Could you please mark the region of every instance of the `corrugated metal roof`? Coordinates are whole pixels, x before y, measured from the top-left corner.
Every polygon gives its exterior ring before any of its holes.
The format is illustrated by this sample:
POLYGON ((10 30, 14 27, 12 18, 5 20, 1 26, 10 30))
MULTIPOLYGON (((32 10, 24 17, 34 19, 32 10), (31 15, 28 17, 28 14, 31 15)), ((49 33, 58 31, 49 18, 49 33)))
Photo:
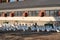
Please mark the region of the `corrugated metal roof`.
POLYGON ((28 8, 41 7, 53 7, 60 6, 60 0, 25 0, 23 1, 17 2, 5 3, 0 3, 0 10, 7 9, 15 9, 24 8, 28 8))

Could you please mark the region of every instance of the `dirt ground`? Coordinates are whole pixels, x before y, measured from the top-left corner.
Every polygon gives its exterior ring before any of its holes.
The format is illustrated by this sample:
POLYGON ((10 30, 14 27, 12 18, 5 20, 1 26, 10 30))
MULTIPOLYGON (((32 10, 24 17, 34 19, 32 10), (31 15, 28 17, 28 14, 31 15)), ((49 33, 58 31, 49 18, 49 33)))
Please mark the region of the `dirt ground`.
POLYGON ((60 40, 60 33, 48 33, 42 34, 38 33, 32 34, 33 33, 27 34, 28 33, 24 34, 21 34, 17 32, 15 33, 0 33, 0 40, 60 40))

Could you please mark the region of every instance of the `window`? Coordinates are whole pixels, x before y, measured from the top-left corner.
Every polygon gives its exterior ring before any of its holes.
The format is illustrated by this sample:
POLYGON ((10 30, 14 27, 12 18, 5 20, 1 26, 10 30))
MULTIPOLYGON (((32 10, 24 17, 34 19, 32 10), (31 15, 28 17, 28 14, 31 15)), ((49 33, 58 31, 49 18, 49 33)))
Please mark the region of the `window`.
POLYGON ((38 16, 38 12, 40 11, 29 11, 28 14, 29 12, 29 16, 38 16))
POLYGON ((56 9, 54 13, 56 14, 53 15, 58 16, 58 11, 56 9))
POLYGON ((54 16, 60 16, 60 14, 59 10, 52 10, 54 11, 50 11, 50 17, 51 15, 54 16))
POLYGON ((31 11, 28 11, 29 16, 31 16, 31 11))
POLYGON ((31 16, 35 16, 35 12, 33 11, 32 10, 31 16))
POLYGON ((18 16, 22 16, 24 11, 19 11, 18 14, 18 16))
POLYGON ((50 10, 50 16, 54 16, 54 10, 50 10))
POLYGON ((46 10, 45 12, 47 17, 48 16, 51 14, 49 14, 49 10, 46 10))
POLYGON ((33 16, 36 16, 36 11, 33 11, 33 16))
POLYGON ((2 14, 2 12, 0 12, 0 17, 2 14))
POLYGON ((39 12, 37 9, 35 16, 38 16, 39 12))
POLYGON ((29 15, 33 16, 33 11, 29 12, 32 14, 29 15))
POLYGON ((9 16, 10 12, 6 12, 7 16, 9 16))
POLYGON ((29 16, 32 16, 32 11, 28 11, 29 16))
POLYGON ((60 15, 58 10, 46 10, 46 16, 59 16, 60 15))
POLYGON ((23 15, 23 11, 15 11, 14 16, 22 16, 23 15))
POLYGON ((18 16, 17 13, 19 12, 15 11, 14 16, 18 16))

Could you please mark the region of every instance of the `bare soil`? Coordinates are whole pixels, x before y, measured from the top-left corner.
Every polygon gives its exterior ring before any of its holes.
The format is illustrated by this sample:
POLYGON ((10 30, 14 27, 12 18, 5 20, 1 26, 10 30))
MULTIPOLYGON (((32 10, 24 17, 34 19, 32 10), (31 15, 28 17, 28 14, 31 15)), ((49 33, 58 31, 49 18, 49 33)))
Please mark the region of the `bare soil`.
POLYGON ((0 40, 60 40, 60 33, 40 33, 42 34, 38 33, 29 33, 27 32, 26 34, 22 33, 22 34, 19 32, 15 32, 17 33, 0 33, 0 40))

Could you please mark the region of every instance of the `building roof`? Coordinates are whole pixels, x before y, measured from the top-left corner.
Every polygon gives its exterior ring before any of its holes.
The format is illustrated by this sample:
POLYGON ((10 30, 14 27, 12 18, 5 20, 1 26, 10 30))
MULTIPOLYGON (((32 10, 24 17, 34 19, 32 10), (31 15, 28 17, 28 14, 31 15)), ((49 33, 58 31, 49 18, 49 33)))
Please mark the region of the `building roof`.
POLYGON ((17 2, 5 3, 0 3, 0 10, 9 9, 14 9, 25 8, 29 8, 42 7, 55 7, 60 6, 60 0, 25 0, 23 1, 17 2))

